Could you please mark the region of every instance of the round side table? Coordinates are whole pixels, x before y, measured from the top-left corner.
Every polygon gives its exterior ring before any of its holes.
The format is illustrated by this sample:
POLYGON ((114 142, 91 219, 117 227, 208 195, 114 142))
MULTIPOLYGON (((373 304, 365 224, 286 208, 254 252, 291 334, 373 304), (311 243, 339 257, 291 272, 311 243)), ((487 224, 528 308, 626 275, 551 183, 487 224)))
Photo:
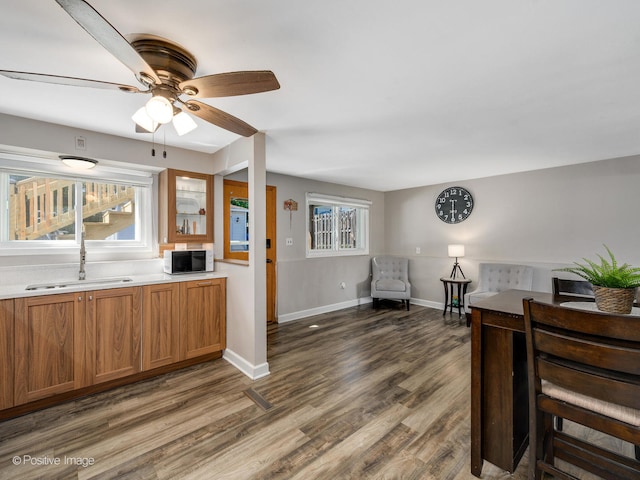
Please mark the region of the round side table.
POLYGON ((443 317, 446 313, 448 307, 451 314, 453 312, 453 308, 457 308, 460 319, 461 315, 461 312, 464 312, 464 296, 466 293, 468 285, 473 281, 465 278, 461 279, 457 278, 441 277, 440 279, 443 283, 445 294, 445 301, 443 313, 443 317))

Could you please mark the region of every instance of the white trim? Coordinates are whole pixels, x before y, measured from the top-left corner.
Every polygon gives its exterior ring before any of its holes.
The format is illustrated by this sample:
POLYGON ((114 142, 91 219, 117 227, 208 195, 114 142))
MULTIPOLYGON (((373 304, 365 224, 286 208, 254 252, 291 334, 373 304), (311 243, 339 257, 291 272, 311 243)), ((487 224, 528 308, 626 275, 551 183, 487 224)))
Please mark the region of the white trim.
POLYGON ((270 374, 268 362, 255 366, 236 353, 227 348, 224 351, 222 358, 253 380, 257 380, 270 374))
POLYGON ((363 297, 334 304, 317 307, 310 309, 291 313, 278 316, 278 323, 285 323, 320 314, 327 313, 343 309, 370 303, 372 303, 372 297, 363 297))
POLYGON ((305 258, 369 255, 370 233, 370 208, 373 201, 309 192, 305 193, 305 214, 306 234, 307 240, 305 250, 305 258), (333 232, 333 249, 315 250, 311 248, 310 215, 310 205, 320 205, 330 207, 333 211, 333 224, 332 228, 333 232), (358 217, 361 223, 357 230, 358 235, 360 238, 361 247, 352 249, 339 247, 339 238, 337 209, 342 207, 348 207, 357 209, 359 213, 358 217))
MULTIPOLYGON (((356 306, 364 305, 372 302, 372 297, 362 297, 360 298, 334 304, 322 306, 278 316, 278 323, 285 323, 325 313, 328 313, 339 310, 356 306)), ((410 304, 418 305, 443 311, 445 305, 441 302, 436 302, 422 299, 410 298, 410 304)))
POLYGON ((364 199, 359 199, 312 192, 306 192, 306 200, 308 204, 309 201, 318 202, 323 204, 338 205, 360 207, 368 207, 372 205, 372 201, 364 199))

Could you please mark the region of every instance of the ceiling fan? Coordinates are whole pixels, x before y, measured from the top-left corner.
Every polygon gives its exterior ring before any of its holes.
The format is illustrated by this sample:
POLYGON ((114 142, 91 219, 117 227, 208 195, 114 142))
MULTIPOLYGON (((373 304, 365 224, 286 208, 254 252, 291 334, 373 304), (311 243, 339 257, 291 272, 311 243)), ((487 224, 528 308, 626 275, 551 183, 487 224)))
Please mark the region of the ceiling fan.
POLYGON ((97 11, 88 2, 81 0, 55 0, 67 13, 109 52, 133 72, 143 89, 134 86, 79 78, 35 73, 0 70, 0 74, 10 78, 66 85, 118 90, 131 93, 149 93, 153 96, 133 117, 137 131, 153 132, 162 124, 172 122, 180 136, 196 127, 195 123, 186 111, 208 122, 237 134, 248 137, 256 133, 256 129, 238 118, 204 103, 191 99, 234 96, 271 91, 281 88, 272 71, 241 71, 209 75, 194 78, 197 66, 194 56, 178 44, 157 36, 144 34, 133 36, 128 41, 97 11))

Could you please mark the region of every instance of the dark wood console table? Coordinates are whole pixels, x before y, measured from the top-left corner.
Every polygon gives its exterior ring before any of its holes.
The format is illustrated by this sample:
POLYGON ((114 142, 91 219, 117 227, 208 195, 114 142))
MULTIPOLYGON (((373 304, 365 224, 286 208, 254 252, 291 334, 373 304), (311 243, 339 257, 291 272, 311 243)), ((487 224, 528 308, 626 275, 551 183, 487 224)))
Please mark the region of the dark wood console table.
POLYGON ((526 346, 524 332, 523 298, 531 298, 548 303, 560 303, 568 299, 547 293, 517 290, 508 290, 478 302, 472 306, 471 357, 471 473, 480 478, 484 459, 512 474, 528 446, 528 391, 526 346))

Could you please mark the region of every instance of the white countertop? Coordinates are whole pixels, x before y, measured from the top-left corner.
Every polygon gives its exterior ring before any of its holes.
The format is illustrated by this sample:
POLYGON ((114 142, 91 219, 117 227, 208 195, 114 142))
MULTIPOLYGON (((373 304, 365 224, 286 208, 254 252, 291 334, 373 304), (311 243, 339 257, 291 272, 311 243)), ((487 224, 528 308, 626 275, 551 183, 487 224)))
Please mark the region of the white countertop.
POLYGON ((80 281, 76 278, 65 278, 57 279, 51 282, 41 282, 19 283, 0 286, 0 299, 5 299, 59 294, 73 292, 98 290, 155 284, 224 278, 228 277, 227 273, 213 272, 197 273, 173 275, 162 273, 151 273, 111 276, 102 276, 98 277, 88 275, 84 281, 80 281), (28 285, 53 284, 65 284, 65 281, 69 284, 62 287, 27 290, 28 285), (108 280, 128 277, 132 281, 120 282, 113 282, 108 280), (105 283, 100 283, 101 279, 105 283))

